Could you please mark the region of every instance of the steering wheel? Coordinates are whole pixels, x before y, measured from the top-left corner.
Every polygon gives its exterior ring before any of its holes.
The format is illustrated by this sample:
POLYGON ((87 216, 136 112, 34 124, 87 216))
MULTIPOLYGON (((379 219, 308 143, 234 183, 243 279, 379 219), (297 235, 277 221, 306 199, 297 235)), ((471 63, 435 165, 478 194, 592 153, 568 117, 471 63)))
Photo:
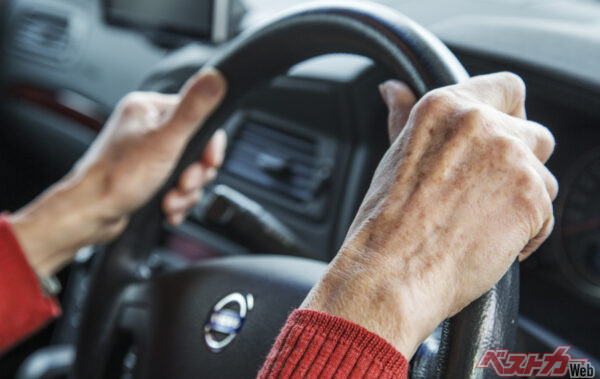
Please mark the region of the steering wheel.
MULTIPOLYGON (((78 338, 75 368, 76 378, 115 378, 128 369, 133 377, 154 378, 175 378, 206 377, 235 378, 255 376, 288 314, 297 307, 324 271, 324 263, 301 258, 278 256, 243 256, 211 259, 183 269, 154 275, 143 275, 150 252, 156 245, 163 221, 160 206, 163 189, 145 206, 134 214, 125 232, 102 253, 95 268, 78 338)), ((220 70, 228 80, 228 92, 224 101, 189 143, 165 187, 170 188, 183 169, 200 155, 210 137, 234 111, 238 100, 252 88, 284 72, 293 65, 309 58, 328 53, 351 53, 369 57, 393 77, 401 78, 420 96, 437 87, 454 84, 469 76, 454 55, 434 36, 396 11, 375 4, 313 5, 294 10, 261 27, 243 34, 205 65, 220 70)), ((494 288, 443 325, 439 345, 423 344, 412 363, 412 377, 486 377, 487 371, 475 367, 482 352, 490 348, 510 348, 515 338, 518 303, 518 267, 515 263, 494 288)))

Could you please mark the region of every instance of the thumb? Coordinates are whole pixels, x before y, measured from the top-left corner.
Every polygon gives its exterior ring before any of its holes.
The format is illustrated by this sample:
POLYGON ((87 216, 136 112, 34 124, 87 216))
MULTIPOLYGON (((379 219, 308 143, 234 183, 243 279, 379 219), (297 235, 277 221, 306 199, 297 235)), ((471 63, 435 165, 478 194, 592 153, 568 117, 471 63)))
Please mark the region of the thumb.
POLYGON ((190 138, 199 128, 202 124, 221 102, 226 92, 226 81, 223 75, 218 71, 212 68, 203 69, 187 81, 180 92, 180 101, 173 112, 167 124, 167 130, 186 138, 190 138))
POLYGON ((411 110, 417 101, 416 97, 408 85, 398 80, 387 80, 379 86, 379 89, 383 99, 389 110, 388 123, 388 130, 390 141, 393 142, 398 136, 404 127, 408 119, 411 110))

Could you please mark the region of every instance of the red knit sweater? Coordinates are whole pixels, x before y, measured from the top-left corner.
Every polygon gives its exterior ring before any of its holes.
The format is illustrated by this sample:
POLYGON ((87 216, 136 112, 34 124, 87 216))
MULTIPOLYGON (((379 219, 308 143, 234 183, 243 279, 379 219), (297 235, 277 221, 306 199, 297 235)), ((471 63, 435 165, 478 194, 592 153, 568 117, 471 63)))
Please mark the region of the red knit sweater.
POLYGON ((296 310, 290 316, 278 337, 258 375, 259 378, 407 378, 408 364, 403 355, 382 338, 358 325, 344 319, 320 312, 305 310, 296 310))
POLYGON ((8 223, 6 214, 0 214, 0 221, 0 348, 0 354, 5 350, 42 327, 52 318, 60 315, 60 308, 54 299, 43 295, 37 277, 30 267, 8 223))
MULTIPOLYGON (((258 375, 259 378, 289 378, 293 377, 328 378, 364 377, 369 378, 403 378, 407 376, 408 365, 406 359, 385 340, 361 327, 344 319, 324 313, 306 310, 296 310, 289 317, 258 375)), ((39 329, 51 319, 60 314, 60 308, 54 299, 43 295, 36 277, 29 265, 8 223, 5 214, 0 217, 0 354, 28 335, 39 329)))

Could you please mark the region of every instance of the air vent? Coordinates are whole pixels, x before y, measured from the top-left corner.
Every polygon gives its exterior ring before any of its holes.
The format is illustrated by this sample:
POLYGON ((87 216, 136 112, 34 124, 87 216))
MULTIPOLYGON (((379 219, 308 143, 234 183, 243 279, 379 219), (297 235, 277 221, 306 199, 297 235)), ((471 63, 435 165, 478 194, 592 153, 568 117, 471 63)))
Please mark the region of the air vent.
POLYGON ((14 34, 14 49, 46 58, 55 62, 61 62, 66 58, 66 54, 69 43, 69 22, 66 17, 55 14, 39 11, 29 11, 21 14, 17 22, 14 34))
POLYGON ((319 157, 318 148, 316 141, 280 131, 254 122, 246 122, 239 130, 233 142, 224 166, 225 171, 281 195, 303 203, 314 199, 331 175, 332 163, 319 157))

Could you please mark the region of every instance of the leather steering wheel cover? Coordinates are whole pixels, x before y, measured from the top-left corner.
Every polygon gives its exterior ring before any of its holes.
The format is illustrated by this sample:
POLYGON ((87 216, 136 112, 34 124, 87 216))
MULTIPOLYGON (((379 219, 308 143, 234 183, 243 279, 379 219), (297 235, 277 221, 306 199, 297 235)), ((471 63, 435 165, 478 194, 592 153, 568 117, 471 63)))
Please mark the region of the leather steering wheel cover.
POLYGON ((468 74, 458 60, 439 39, 413 21, 392 9, 373 3, 357 3, 320 5, 300 6, 279 16, 273 21, 255 29, 247 31, 231 42, 229 46, 206 63, 204 67, 212 67, 222 72, 227 79, 228 90, 221 106, 205 123, 200 131, 190 142, 169 183, 173 183, 186 166, 199 155, 211 136, 233 110, 238 100, 252 88, 284 72, 294 65, 312 57, 330 53, 349 53, 369 57, 393 77, 400 78, 410 85, 419 97, 436 88, 457 83, 468 78, 468 74))
POLYGON ((216 56, 206 64, 222 71, 230 82, 229 96, 236 97, 262 81, 272 78, 274 74, 282 73, 294 64, 319 55, 339 52, 356 54, 369 57, 396 77, 400 77, 407 81, 418 95, 422 96, 431 89, 456 83, 467 78, 468 74, 458 60, 436 37, 408 18, 388 8, 375 4, 354 3, 341 5, 303 6, 280 15, 276 21, 249 31, 240 36, 224 53, 216 56))
POLYGON ((452 318, 445 326, 447 358, 444 378, 497 378, 494 370, 476 368, 479 360, 486 349, 515 349, 519 301, 519 263, 515 261, 504 276, 493 288, 452 318), (459 351, 462 356, 457 356, 459 351))
MULTIPOLYGON (((463 67, 450 51, 433 35, 407 18, 388 8, 374 4, 359 4, 347 5, 313 5, 295 10, 262 27, 242 35, 206 64, 221 71, 228 80, 228 92, 221 107, 209 118, 187 146, 175 170, 164 188, 170 188, 183 170, 200 155, 212 134, 229 117, 237 102, 248 90, 285 71, 293 65, 311 57, 328 53, 340 52, 364 55, 372 59, 394 76, 405 80, 419 96, 434 88, 454 84, 468 77, 463 67)), ((159 203, 166 190, 163 189, 145 206, 133 215, 123 235, 109 247, 98 263, 84 311, 77 347, 75 376, 90 379, 101 377, 111 340, 110 328, 118 314, 124 290, 131 284, 140 281, 136 268, 143 264, 148 253, 155 244, 162 219, 159 203)), ((506 276, 486 295, 472 304, 448 323, 447 336, 442 345, 440 362, 445 363, 436 370, 443 377, 467 377, 476 374, 470 362, 476 361, 478 352, 488 348, 505 348, 510 346, 511 333, 497 332, 504 327, 515 329, 516 310, 515 293, 518 288, 516 269, 511 267, 511 274, 506 276), (500 321, 499 328, 489 328, 490 320, 500 321)))

